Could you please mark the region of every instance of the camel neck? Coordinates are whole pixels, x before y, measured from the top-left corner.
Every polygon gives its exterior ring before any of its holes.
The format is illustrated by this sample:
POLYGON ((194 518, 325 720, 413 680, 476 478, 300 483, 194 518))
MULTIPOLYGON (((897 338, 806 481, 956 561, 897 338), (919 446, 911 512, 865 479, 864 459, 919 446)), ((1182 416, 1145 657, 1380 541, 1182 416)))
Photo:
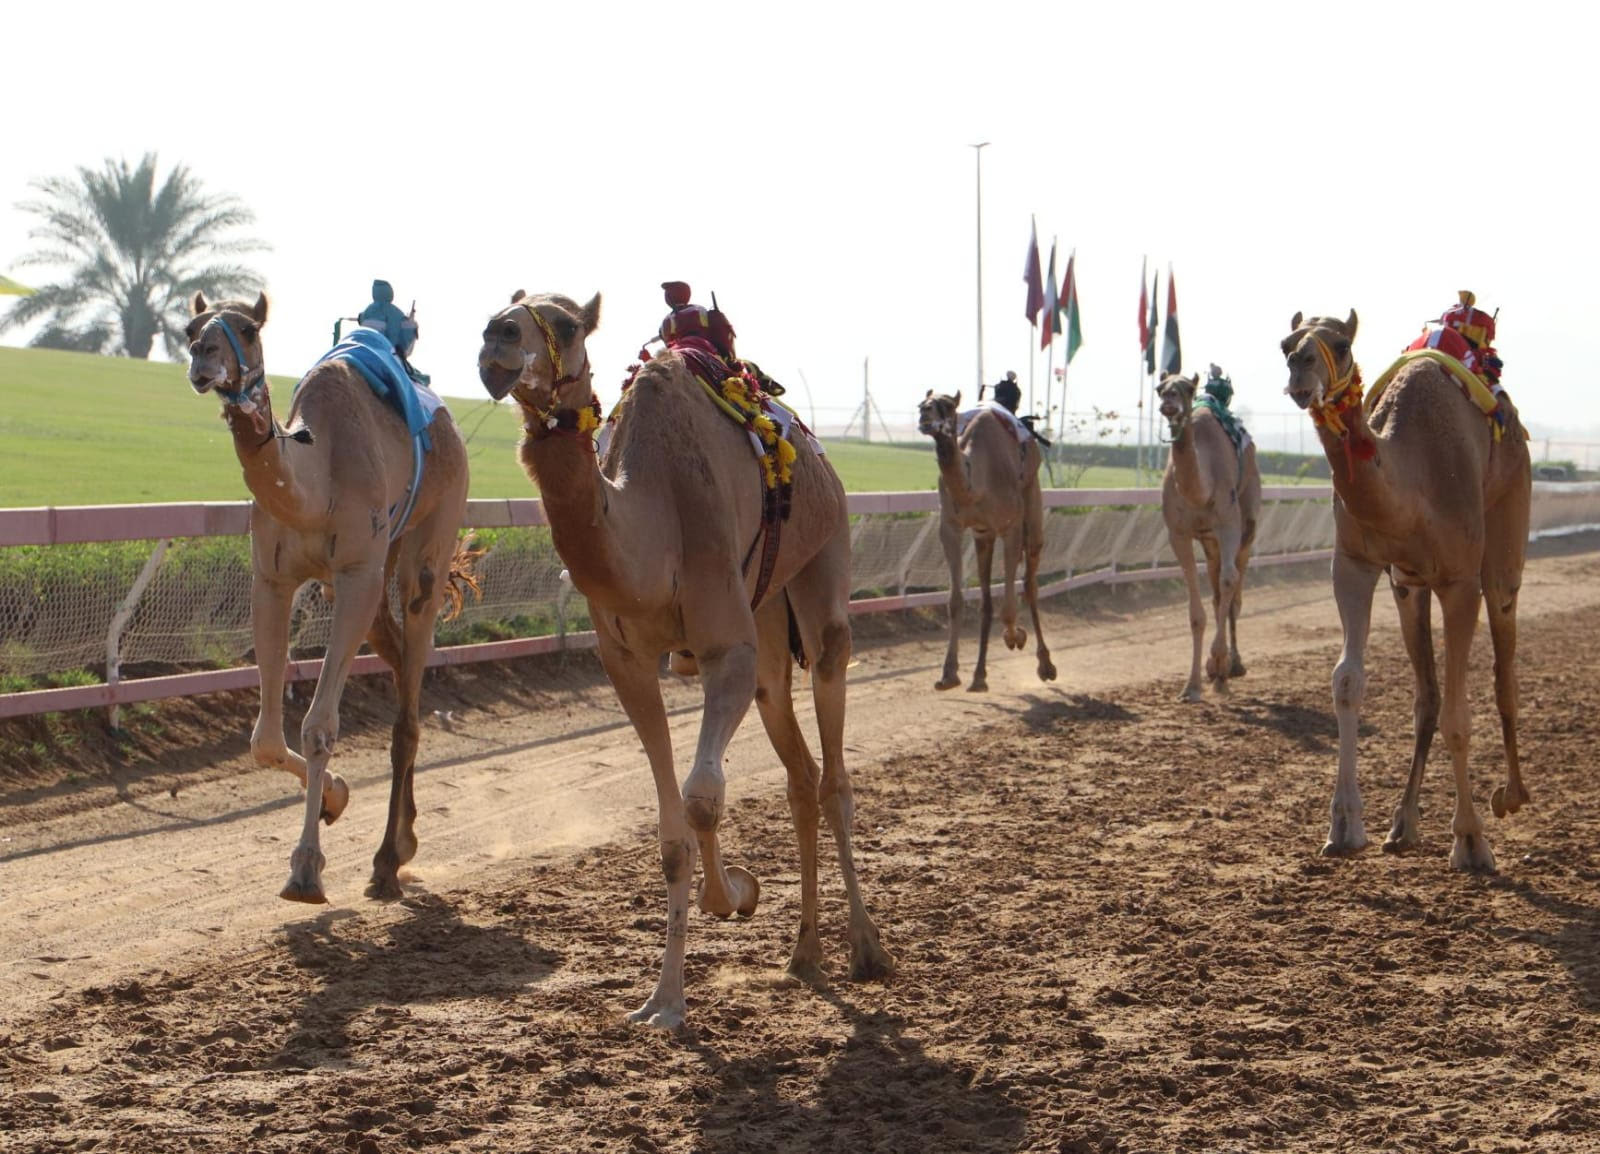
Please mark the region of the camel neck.
POLYGON ((959 504, 968 503, 973 496, 967 472, 967 462, 956 438, 941 432, 932 434, 941 478, 952 498, 959 504))
POLYGON ((1334 489, 1347 511, 1358 520, 1380 530, 1386 529, 1395 505, 1382 464, 1381 442, 1375 437, 1360 406, 1354 406, 1345 418, 1347 429, 1342 437, 1319 425, 1318 432, 1329 465, 1334 489))
POLYGON ((1169 461, 1179 492, 1190 505, 1203 506, 1212 499, 1212 479, 1208 477, 1202 466, 1196 446, 1196 433, 1193 414, 1171 443, 1169 461))
POLYGON ((304 489, 297 483, 290 455, 290 441, 278 434, 267 395, 264 389, 259 400, 250 413, 235 405, 224 408, 223 415, 230 427, 236 454, 241 466, 245 483, 257 503, 275 520, 288 525, 303 524, 307 519, 304 489))
POLYGON ((616 547, 620 521, 625 520, 628 507, 625 491, 602 474, 588 437, 561 434, 536 437, 526 434, 521 447, 521 459, 537 484, 554 543, 577 589, 592 602, 618 610, 635 606, 638 598, 630 587, 627 569, 619 563, 623 552, 616 547))

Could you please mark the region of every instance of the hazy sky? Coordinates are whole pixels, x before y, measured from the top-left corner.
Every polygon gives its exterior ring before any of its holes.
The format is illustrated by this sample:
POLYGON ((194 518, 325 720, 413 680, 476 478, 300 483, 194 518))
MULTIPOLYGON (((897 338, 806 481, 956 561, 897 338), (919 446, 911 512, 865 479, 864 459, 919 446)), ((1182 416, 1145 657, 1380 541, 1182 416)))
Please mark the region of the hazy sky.
POLYGON ((1600 393, 1579 367, 1595 318, 1597 236, 1590 211, 1593 9, 1573 4, 1007 4, 624 4, 574 3, 387 5, 9 4, 5 16, 6 145, 0 160, 0 272, 40 282, 47 274, 17 267, 30 219, 14 209, 32 179, 151 150, 249 203, 272 250, 256 259, 274 303, 266 344, 272 372, 302 371, 328 344, 333 318, 360 310, 374 275, 392 280, 402 306, 416 298, 422 335, 414 359, 445 393, 479 395, 474 363, 483 322, 517 289, 605 295, 602 327, 590 347, 606 399, 664 311, 658 282, 685 278, 705 302, 713 289, 738 330, 740 349, 785 383, 804 414, 803 372, 821 424, 840 425, 860 401, 863 359, 870 357, 872 392, 892 423, 905 422, 926 388, 972 390, 976 377, 974 151, 983 139, 984 376, 1029 375, 1022 267, 1033 213, 1043 247, 1077 248, 1085 344, 1071 367, 1069 407, 1130 408, 1138 393, 1136 309, 1141 258, 1176 272, 1186 370, 1222 362, 1261 432, 1293 429, 1278 346, 1293 312, 1362 314, 1357 350, 1370 378, 1464 287, 1500 314, 1505 380, 1529 421, 1600 439, 1600 393))

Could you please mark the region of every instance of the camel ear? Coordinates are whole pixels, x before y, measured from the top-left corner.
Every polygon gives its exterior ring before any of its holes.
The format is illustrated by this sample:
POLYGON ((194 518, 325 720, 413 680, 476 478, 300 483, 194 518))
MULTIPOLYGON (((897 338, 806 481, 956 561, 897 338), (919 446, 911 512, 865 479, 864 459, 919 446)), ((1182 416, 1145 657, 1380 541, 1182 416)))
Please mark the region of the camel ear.
POLYGON ((953 403, 955 408, 959 411, 961 400, 961 392, 959 389, 955 395, 953 403))
POLYGON ((526 294, 521 288, 515 290, 510 299, 510 304, 516 304, 520 302, 525 298, 526 294))
POLYGON ((1358 323, 1358 317, 1356 312, 1352 307, 1346 321, 1347 335, 1352 341, 1356 334, 1358 323))
POLYGON ((191 303, 192 311, 192 316, 198 316, 205 312, 208 307, 202 292, 197 291, 191 303))
POLYGON ((258 326, 266 323, 268 312, 268 301, 263 291, 258 293, 258 298, 252 309, 252 314, 255 318, 258 326))
POLYGON ((1197 371, 1192 377, 1187 379, 1191 392, 1198 390, 1200 383, 1200 378, 1197 371))
POLYGON ((1299 330, 1303 317, 1303 313, 1297 310, 1291 322, 1291 331, 1299 330))
POLYGON ((585 336, 591 334, 598 326, 600 320, 601 302, 601 294, 597 292, 582 308, 580 316, 585 336))
POLYGON ((933 391, 930 387, 925 394, 924 400, 927 400, 933 397, 933 391))

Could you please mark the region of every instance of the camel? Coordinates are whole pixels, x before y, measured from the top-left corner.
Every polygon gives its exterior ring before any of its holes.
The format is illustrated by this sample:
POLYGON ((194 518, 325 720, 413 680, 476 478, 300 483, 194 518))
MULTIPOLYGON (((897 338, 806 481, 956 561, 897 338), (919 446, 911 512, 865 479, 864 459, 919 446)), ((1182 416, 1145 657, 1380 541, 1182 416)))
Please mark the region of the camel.
POLYGON ((845 493, 831 466, 796 436, 792 512, 783 524, 765 598, 752 609, 757 572, 745 570, 763 522, 763 478, 745 430, 722 414, 676 351, 665 351, 643 365, 617 410, 613 433, 601 459, 591 436, 598 410, 585 341, 599 324, 600 295, 581 305, 563 295, 526 296, 521 291, 487 323, 479 359, 480 379, 493 397, 514 396, 525 417, 519 459, 540 492, 554 543, 576 587, 587 599, 603 666, 645 749, 658 795, 660 852, 668 889, 666 947, 656 989, 629 1020, 672 1030, 685 1022, 684 964, 689 895, 697 853, 704 867, 698 907, 716 917, 754 914, 760 887, 748 870, 724 862, 717 834, 724 810, 723 753, 753 700, 788 777, 787 796, 798 839, 801 883, 800 927, 787 970, 807 982, 821 980, 822 949, 818 933, 817 836, 820 810, 834 835, 848 900, 852 978, 887 977, 894 967, 863 902, 852 853, 853 794, 844 759, 845 671, 850 659, 850 540, 845 493), (705 703, 693 765, 680 793, 659 679, 660 657, 673 652, 693 653, 702 683, 705 703), (809 663, 824 761, 819 772, 795 718, 791 694, 791 620, 809 663))
POLYGON ((418 746, 420 685, 432 646, 435 619, 447 599, 458 605, 471 556, 457 539, 465 515, 468 475, 465 447, 443 407, 427 428, 431 438, 420 485, 413 486, 413 443, 405 422, 346 361, 321 361, 298 383, 285 429, 274 420, 260 337, 269 306, 263 293, 253 305, 233 300, 210 304, 198 292, 191 303, 189 381, 197 394, 217 391, 251 495, 252 623, 262 702, 250 743, 256 762, 292 773, 307 791, 303 827, 281 897, 295 902, 325 903, 318 821, 335 822, 349 801, 347 782, 328 768, 339 727, 338 706, 348 672, 363 637, 393 670, 399 699, 391 746, 392 782, 386 827, 366 895, 386 901, 401 897, 398 869, 415 855, 413 769, 418 746), (300 732, 303 756, 288 749, 283 726, 283 699, 292 603, 299 586, 313 579, 334 602, 323 668, 300 732), (404 621, 395 621, 386 591, 395 588, 404 621), (411 499, 409 520, 396 514, 411 499))
POLYGON ((959 632, 964 603, 963 532, 973 532, 981 591, 981 623, 977 658, 968 692, 986 692, 986 658, 992 617, 991 574, 996 539, 1004 544, 1005 589, 1001 612, 1005 643, 1009 649, 1025 649, 1028 632, 1017 625, 1015 582, 1018 560, 1025 556, 1024 589, 1036 637, 1038 678, 1053 682, 1057 675, 1042 633, 1037 602, 1037 572, 1043 544, 1043 509, 1039 473, 1041 459, 1037 443, 1030 438, 1020 444, 998 413, 981 408, 959 432, 960 395, 935 395, 931 388, 919 405, 919 431, 933 438, 940 475, 940 540, 949 566, 948 643, 942 675, 934 688, 944 691, 961 685, 958 669, 959 632))
POLYGON ((1442 712, 1430 623, 1431 598, 1438 597, 1444 622, 1443 734, 1453 762, 1455 796, 1450 863, 1456 869, 1492 871, 1496 862, 1472 796, 1468 772, 1470 721, 1465 677, 1481 601, 1486 606, 1495 659, 1494 678, 1509 778, 1490 799, 1496 817, 1515 811, 1528 801, 1517 754, 1516 609, 1528 533, 1531 478, 1525 435, 1513 409, 1500 440, 1448 372, 1429 359, 1403 363, 1369 413, 1361 401, 1360 374, 1351 350, 1359 319, 1353 309, 1346 320, 1295 315, 1282 347, 1289 369, 1288 396, 1312 414, 1333 475, 1336 545, 1331 578, 1343 629, 1343 652, 1332 676, 1340 755, 1325 855, 1359 851, 1366 843, 1356 766, 1359 713, 1365 691, 1364 655, 1376 581, 1387 570, 1415 680, 1414 747, 1409 776, 1383 849, 1396 853, 1419 845, 1419 794, 1426 758, 1442 712))
POLYGON ((1253 444, 1247 443, 1242 454, 1236 451, 1220 420, 1208 406, 1194 407, 1199 378, 1167 373, 1158 388, 1161 415, 1169 423, 1171 450, 1163 483, 1162 511, 1170 542, 1179 561, 1189 593, 1192 652, 1190 675, 1180 699, 1187 702, 1201 701, 1201 657, 1206 621, 1192 545, 1198 538, 1205 553, 1212 595, 1216 631, 1205 674, 1221 691, 1226 689, 1228 679, 1246 673, 1237 645, 1237 617, 1242 604, 1244 579, 1260 515, 1261 483, 1253 444))

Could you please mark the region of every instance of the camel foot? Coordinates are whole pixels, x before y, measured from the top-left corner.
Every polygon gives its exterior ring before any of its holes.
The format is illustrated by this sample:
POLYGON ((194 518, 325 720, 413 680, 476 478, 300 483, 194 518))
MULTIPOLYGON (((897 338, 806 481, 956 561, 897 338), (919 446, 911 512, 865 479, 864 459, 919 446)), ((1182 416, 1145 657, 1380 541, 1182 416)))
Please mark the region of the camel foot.
POLYGON ((821 986, 826 984, 826 975, 821 964, 820 955, 820 947, 814 943, 809 949, 797 944, 785 969, 789 975, 810 986, 821 986))
POLYGON ((388 902, 399 900, 405 895, 396 875, 382 873, 376 870, 365 889, 365 896, 374 900, 388 902))
POLYGON ((1452 868, 1468 872, 1492 873, 1496 871, 1496 861, 1488 840, 1481 832, 1456 835, 1450 858, 1452 868))
POLYGON ((673 1002, 659 1000, 654 996, 638 1009, 627 1015, 627 1021, 638 1023, 662 1030, 674 1031, 683 1027, 685 1016, 685 1007, 681 998, 673 1002))
POLYGON ((705 897, 706 889, 704 879, 700 880, 697 895, 697 903, 702 912, 723 919, 735 913, 742 918, 748 918, 754 915, 759 904, 760 885, 758 879, 751 873, 742 867, 730 865, 725 868, 728 892, 731 902, 731 909, 716 909, 708 905, 705 897))
POLYGON ((1014 650, 1021 650, 1025 647, 1028 635, 1026 629, 1019 626, 1005 630, 1004 636, 1007 647, 1014 650))
POLYGON ((1038 666, 1038 675, 1041 681, 1052 682, 1056 680, 1057 674, 1056 668, 1047 655, 1041 655, 1038 666))
POLYGON ((1359 814, 1349 816, 1340 814, 1335 816, 1331 822, 1328 837, 1320 852, 1322 856, 1341 856, 1355 853, 1365 848, 1368 843, 1364 828, 1364 824, 1359 814))
POLYGON ((961 680, 959 676, 954 674, 947 674, 935 683, 935 689, 939 691, 944 691, 961 686, 961 680))
POLYGON ((1515 788, 1508 785, 1496 787, 1491 797, 1491 808, 1496 818, 1503 818, 1518 811, 1522 805, 1531 801, 1530 793, 1518 782, 1515 788))
POLYGON ((1228 675, 1231 678, 1241 677, 1245 675, 1247 671, 1245 666, 1238 654, 1232 654, 1228 675))
POLYGON ((323 823, 327 825, 333 824, 345 810, 349 801, 350 791, 345 779, 335 773, 330 773, 324 786, 320 816, 323 823))
POLYGON ((876 928, 868 925, 864 933, 857 939, 852 941, 850 975, 853 981, 885 981, 895 973, 895 960, 881 945, 876 928))
POLYGON ((1420 844, 1420 810, 1409 810, 1403 804, 1395 809, 1390 830, 1381 848, 1384 853, 1399 854, 1417 849, 1420 844))
POLYGON ((975 676, 973 680, 968 687, 968 692, 975 693, 988 692, 986 677, 975 676))
POLYGON ((1195 684, 1191 684, 1186 686, 1179 696, 1178 701, 1185 703, 1197 703, 1203 701, 1204 697, 1203 692, 1200 686, 1195 684))
POLYGON ((291 856, 291 875, 278 896, 285 900, 314 904, 326 904, 327 899, 320 880, 320 874, 325 863, 325 857, 320 851, 312 847, 296 847, 291 856))

